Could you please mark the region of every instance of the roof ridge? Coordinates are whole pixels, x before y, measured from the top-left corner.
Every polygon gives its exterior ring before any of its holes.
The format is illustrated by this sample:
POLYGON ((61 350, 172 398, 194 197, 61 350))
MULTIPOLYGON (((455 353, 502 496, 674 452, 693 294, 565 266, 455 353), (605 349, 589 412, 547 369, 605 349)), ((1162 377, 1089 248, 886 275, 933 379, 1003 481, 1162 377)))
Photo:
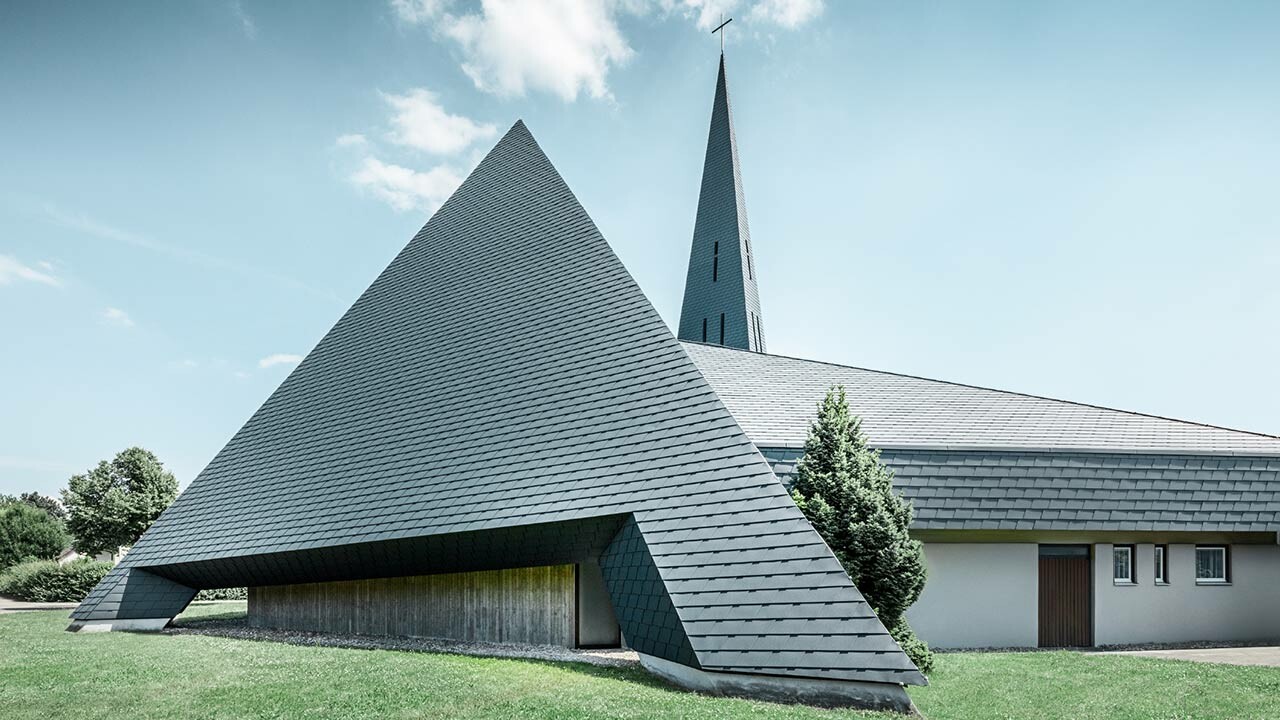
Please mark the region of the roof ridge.
POLYGON ((978 385, 890 371, 880 370, 826 361, 765 352, 757 352, 709 343, 685 340, 680 340, 683 343, 736 352, 818 364, 880 374, 925 381, 1016 396, 1061 403, 1136 416, 1237 433, 1273 440, 1280 440, 1280 436, 1256 431, 1242 429, 1124 409, 1016 391, 1006 390, 978 385))

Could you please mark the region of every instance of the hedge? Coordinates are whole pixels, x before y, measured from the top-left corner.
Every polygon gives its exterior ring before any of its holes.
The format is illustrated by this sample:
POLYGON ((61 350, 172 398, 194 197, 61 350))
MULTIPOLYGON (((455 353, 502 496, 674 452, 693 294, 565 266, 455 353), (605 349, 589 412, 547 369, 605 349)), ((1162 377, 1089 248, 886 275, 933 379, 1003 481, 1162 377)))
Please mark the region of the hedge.
POLYGON ((31 602, 79 602, 112 568, 112 564, 83 558, 60 566, 56 561, 42 560, 24 562, 9 568, 0 573, 0 595, 31 602))
POLYGON ((247 600, 247 588, 241 587, 237 588, 207 589, 201 591, 195 596, 194 600, 198 601, 221 600, 247 600))

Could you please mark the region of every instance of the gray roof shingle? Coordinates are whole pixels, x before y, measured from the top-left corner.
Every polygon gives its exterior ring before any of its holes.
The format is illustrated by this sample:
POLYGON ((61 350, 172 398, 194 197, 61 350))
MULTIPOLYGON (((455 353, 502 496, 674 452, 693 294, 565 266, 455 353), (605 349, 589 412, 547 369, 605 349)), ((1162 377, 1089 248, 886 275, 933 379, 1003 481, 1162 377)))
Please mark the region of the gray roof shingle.
POLYGON ((886 632, 835 559, 651 306, 522 123, 518 123, 144 536, 74 616, 98 619, 125 574, 252 584, 265 577, 339 579, 380 568, 432 561, 429 538, 470 538, 448 547, 470 549, 513 528, 618 516, 631 518, 601 560, 612 594, 627 598, 623 632, 673 659, 714 669, 906 683, 924 680, 886 632), (824 635, 795 634, 794 624, 822 619, 824 635), (812 596, 814 602, 797 602, 796 591, 812 596))
POLYGON ((862 420, 871 445, 881 448, 917 448, 1059 450, 1171 454, 1280 455, 1280 437, 1028 395, 885 372, 687 342, 683 346, 750 438, 760 447, 801 447, 824 392, 835 383, 845 385, 851 408, 862 420))

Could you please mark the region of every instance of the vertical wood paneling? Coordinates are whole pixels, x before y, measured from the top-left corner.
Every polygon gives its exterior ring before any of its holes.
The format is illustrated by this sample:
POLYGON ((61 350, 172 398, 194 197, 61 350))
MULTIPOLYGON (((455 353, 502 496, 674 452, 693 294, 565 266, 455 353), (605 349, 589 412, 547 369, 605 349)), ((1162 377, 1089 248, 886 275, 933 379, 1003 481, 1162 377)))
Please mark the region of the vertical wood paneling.
POLYGON ((574 643, 575 565, 564 565, 503 570, 249 588, 249 621, 253 626, 372 635, 404 635, 480 641, 549 644, 571 647, 574 643))
POLYGON ((1086 556, 1069 557, 1041 556, 1039 560, 1039 646, 1044 647, 1086 647, 1092 644, 1091 621, 1090 558, 1086 556))

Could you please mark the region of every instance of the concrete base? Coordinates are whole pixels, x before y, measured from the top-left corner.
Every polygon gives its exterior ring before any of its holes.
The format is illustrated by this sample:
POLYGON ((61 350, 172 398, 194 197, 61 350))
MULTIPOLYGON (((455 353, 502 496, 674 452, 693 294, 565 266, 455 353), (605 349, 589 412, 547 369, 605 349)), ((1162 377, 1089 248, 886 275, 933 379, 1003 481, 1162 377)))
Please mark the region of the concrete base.
POLYGON ((151 632, 162 630, 168 625, 170 618, 149 618, 147 619, 127 619, 84 621, 74 621, 65 629, 70 632, 84 632, 88 633, 118 631, 151 632))
POLYGON ((737 697, 774 702, 892 711, 907 714, 918 714, 904 688, 899 684, 834 680, 739 673, 711 672, 693 668, 656 657, 640 653, 639 658, 642 666, 651 673, 678 686, 704 694, 737 697))

